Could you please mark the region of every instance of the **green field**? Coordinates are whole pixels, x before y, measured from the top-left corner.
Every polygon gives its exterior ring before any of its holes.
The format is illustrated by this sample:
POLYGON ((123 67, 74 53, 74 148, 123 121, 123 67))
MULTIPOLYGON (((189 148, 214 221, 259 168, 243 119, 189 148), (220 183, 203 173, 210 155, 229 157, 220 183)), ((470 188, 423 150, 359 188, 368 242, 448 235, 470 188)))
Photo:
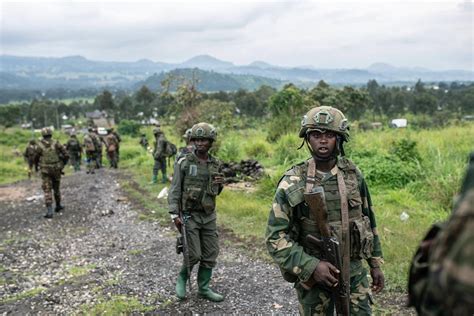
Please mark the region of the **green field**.
MULTIPOLYGON (((387 289, 395 291, 404 291, 406 287, 407 273, 410 260, 420 239, 433 222, 445 219, 449 214, 452 202, 460 185, 469 152, 474 150, 474 123, 461 126, 454 126, 433 130, 389 130, 352 133, 350 142, 346 148, 346 154, 355 161, 366 176, 376 213, 379 233, 381 237, 385 260, 384 270, 387 278, 387 289), (405 221, 399 217, 404 212, 409 216, 405 221)), ((234 130, 221 133, 215 151, 217 156, 226 161, 256 157, 265 168, 268 175, 253 185, 254 191, 235 190, 225 189, 218 199, 218 218, 220 225, 231 231, 244 242, 254 242, 257 250, 264 250, 264 234, 273 194, 278 179, 289 166, 308 157, 307 148, 296 151, 302 141, 295 135, 285 135, 275 143, 266 142, 266 131, 261 128, 234 130)), ((153 163, 152 156, 139 146, 137 138, 124 136, 121 148, 121 166, 132 178, 123 181, 123 187, 144 206, 141 219, 169 222, 165 203, 157 201, 156 197, 163 185, 150 185, 153 163)), ((16 129, 0 130, 0 185, 27 178, 26 165, 18 152, 22 153, 32 133, 16 129)), ((180 145, 180 136, 169 127, 164 127, 169 139, 180 145)), ((151 128, 143 128, 150 142, 152 138, 151 128)), ((64 135, 54 134, 63 142, 68 138, 64 135)), ((264 251, 259 251, 261 255, 266 257, 264 251)), ((170 166, 167 174, 173 173, 170 166)))

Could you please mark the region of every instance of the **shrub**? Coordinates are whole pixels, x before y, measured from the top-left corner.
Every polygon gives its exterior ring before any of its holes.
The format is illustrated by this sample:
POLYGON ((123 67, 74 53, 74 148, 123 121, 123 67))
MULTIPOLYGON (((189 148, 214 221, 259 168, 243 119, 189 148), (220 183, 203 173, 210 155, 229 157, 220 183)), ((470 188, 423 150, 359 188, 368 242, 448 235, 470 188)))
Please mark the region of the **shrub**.
POLYGON ((274 159, 275 163, 280 165, 289 166, 300 161, 305 159, 309 154, 304 146, 300 150, 296 150, 301 146, 302 140, 295 134, 286 134, 279 139, 275 147, 274 159))
POLYGON ((130 120, 122 120, 118 126, 118 132, 123 135, 138 136, 140 131, 141 124, 138 122, 130 120))
POLYGON ((270 156, 271 149, 270 145, 266 142, 262 140, 254 140, 252 141, 247 143, 244 148, 245 153, 248 159, 249 158, 254 158, 259 159, 266 158, 270 156))

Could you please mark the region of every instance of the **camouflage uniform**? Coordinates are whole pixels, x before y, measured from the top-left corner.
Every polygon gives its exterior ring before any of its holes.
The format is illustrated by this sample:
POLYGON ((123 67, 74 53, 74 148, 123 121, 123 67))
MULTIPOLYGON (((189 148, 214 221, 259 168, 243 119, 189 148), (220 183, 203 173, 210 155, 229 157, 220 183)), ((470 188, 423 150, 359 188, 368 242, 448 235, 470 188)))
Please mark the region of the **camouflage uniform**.
POLYGON ((118 153, 117 153, 119 145, 119 142, 115 135, 109 129, 107 137, 106 135, 104 142, 105 141, 107 153, 107 157, 110 163, 110 167, 113 168, 117 168, 118 166, 118 153))
POLYGON ((115 137, 117 141, 116 153, 116 157, 117 163, 118 163, 120 156, 120 144, 122 140, 120 134, 112 128, 111 127, 111 132, 115 137))
POLYGON ((94 132, 89 135, 93 138, 96 150, 96 158, 95 160, 96 164, 96 168, 98 169, 102 167, 103 147, 103 139, 99 134, 98 136, 97 128, 96 128, 92 131, 94 132))
POLYGON ((55 210, 58 212, 62 209, 61 203, 60 182, 62 170, 69 157, 65 148, 58 142, 50 137, 52 134, 50 129, 46 128, 42 130, 43 137, 38 144, 38 152, 42 181, 42 188, 44 192, 44 198, 47 209, 47 213, 45 217, 51 218, 53 214, 52 215, 53 190, 54 192, 54 197, 56 204, 55 210))
POLYGON ((165 144, 166 138, 163 132, 159 130, 154 130, 155 140, 155 145, 153 153, 154 161, 153 173, 153 177, 152 182, 155 183, 157 182, 158 171, 161 170, 162 174, 162 183, 167 182, 166 167, 166 157, 164 156, 165 144))
POLYGON ((97 146, 98 139, 91 128, 90 127, 89 132, 89 133, 84 136, 84 149, 86 153, 87 163, 87 173, 91 173, 92 174, 96 172, 94 171, 97 167, 97 152, 98 144, 97 146))
POLYGON ((66 148, 69 154, 70 158, 70 163, 73 167, 75 172, 76 171, 80 171, 81 159, 82 150, 82 146, 77 138, 75 134, 71 134, 70 138, 66 144, 66 148))
POLYGON ((460 195, 450 218, 442 225, 437 225, 429 232, 435 232, 434 236, 430 236, 425 239, 426 244, 422 245, 414 257, 410 271, 409 290, 410 306, 414 306, 420 315, 434 316, 449 315, 474 315, 474 151, 471 155, 470 165, 464 180, 460 195))
POLYGON ((320 261, 321 250, 309 244, 305 239, 308 234, 321 237, 318 224, 310 214, 308 205, 305 201, 304 194, 308 188, 307 179, 310 184, 309 188, 314 189, 316 185, 324 188, 327 210, 327 219, 333 237, 337 238, 343 251, 345 245, 341 225, 342 202, 348 205, 349 233, 350 246, 348 244, 350 259, 349 269, 350 281, 350 315, 371 315, 371 296, 367 274, 361 260, 366 259, 371 267, 378 268, 382 260, 382 252, 380 242, 376 232, 376 223, 368 187, 360 170, 348 159, 337 154, 342 152, 342 139, 347 140, 348 134, 342 113, 337 109, 326 107, 318 107, 311 110, 303 120, 300 136, 305 138, 311 127, 331 130, 331 124, 325 125, 322 121, 315 124, 312 120, 320 113, 329 112, 333 117, 333 124, 339 126, 340 130, 336 131, 340 137, 336 157, 336 164, 329 173, 314 172, 314 176, 307 172, 309 168, 316 168, 314 157, 294 166, 286 172, 278 184, 269 216, 266 235, 266 242, 268 251, 280 268, 286 280, 294 283, 300 305, 299 310, 301 315, 334 315, 334 301, 331 292, 318 284, 307 290, 301 284, 312 280, 315 269, 320 261), (345 184, 347 200, 342 200, 341 181, 345 184))
MULTIPOLYGON (((186 155, 176 162, 168 199, 169 207, 172 218, 177 218, 181 206, 187 230, 187 238, 189 246, 189 264, 191 268, 199 262, 198 278, 199 294, 207 299, 220 302, 224 298, 208 288, 213 269, 219 252, 218 237, 217 232, 215 203, 216 197, 223 190, 223 185, 212 182, 220 172, 220 162, 209 154, 207 162, 200 161, 194 152, 186 155)), ((206 123, 200 123, 193 126, 194 137, 209 139, 211 143, 215 140, 216 134, 215 128, 206 123)), ((184 298, 186 281, 188 277, 186 263, 182 268, 178 277, 177 292, 179 298, 184 298)))
POLYGON ((28 168, 29 166, 28 172, 28 176, 30 179, 33 170, 34 168, 35 173, 38 172, 39 165, 37 164, 39 163, 38 156, 38 147, 35 140, 31 140, 27 146, 24 153, 24 157, 28 163, 28 168))
POLYGON ((185 156, 186 154, 191 153, 194 151, 194 146, 192 142, 190 137, 191 135, 191 129, 187 129, 189 130, 186 130, 185 134, 183 134, 183 138, 185 139, 186 145, 185 147, 179 148, 178 153, 176 156, 175 162, 176 161, 185 156))

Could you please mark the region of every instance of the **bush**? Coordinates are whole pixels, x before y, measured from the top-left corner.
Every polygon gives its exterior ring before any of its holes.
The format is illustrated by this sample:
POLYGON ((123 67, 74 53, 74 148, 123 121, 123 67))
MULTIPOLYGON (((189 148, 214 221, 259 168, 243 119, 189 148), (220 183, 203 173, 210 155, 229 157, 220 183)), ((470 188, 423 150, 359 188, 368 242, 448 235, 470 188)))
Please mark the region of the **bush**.
POLYGON ((417 142, 407 138, 403 138, 392 142, 392 146, 390 152, 400 159, 400 160, 410 162, 408 161, 420 162, 421 158, 416 146, 417 142))
POLYGON ((138 136, 140 131, 141 124, 138 122, 130 120, 122 120, 118 126, 118 132, 123 135, 138 136))
POLYGON ((235 161, 239 161, 244 158, 242 156, 241 143, 237 137, 227 137, 219 142, 216 147, 217 151, 216 156, 221 160, 225 162, 235 161))
POLYGON ((276 145, 275 149, 274 160, 276 164, 280 165, 289 166, 305 159, 310 155, 304 146, 299 150, 297 150, 300 146, 303 140, 295 134, 286 134, 279 139, 276 145))
POLYGON ((270 145, 266 142, 262 140, 253 140, 253 141, 246 144, 244 148, 245 153, 247 157, 247 158, 258 159, 266 158, 270 156, 271 149, 270 145))

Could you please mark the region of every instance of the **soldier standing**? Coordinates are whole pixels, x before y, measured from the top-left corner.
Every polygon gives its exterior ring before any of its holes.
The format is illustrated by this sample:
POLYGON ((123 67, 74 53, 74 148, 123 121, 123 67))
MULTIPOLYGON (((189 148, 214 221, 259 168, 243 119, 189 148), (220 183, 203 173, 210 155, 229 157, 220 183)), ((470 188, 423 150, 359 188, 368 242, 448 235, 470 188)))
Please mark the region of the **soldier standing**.
POLYGON ((77 138, 76 134, 75 133, 71 133, 70 138, 66 144, 66 150, 68 151, 70 158, 70 163, 73 167, 75 172, 80 171, 81 158, 82 152, 82 146, 77 138))
POLYGON ((112 126, 110 129, 112 134, 114 135, 117 141, 116 152, 116 158, 117 162, 119 161, 120 153, 120 144, 122 140, 119 133, 117 131, 116 132, 112 126))
POLYGON ((164 134, 161 130, 159 125, 153 130, 155 138, 155 145, 153 153, 154 161, 155 159, 153 170, 153 175, 152 182, 153 184, 157 183, 158 171, 161 170, 162 174, 162 183, 166 183, 168 180, 166 173, 166 161, 165 152, 166 138, 164 134))
POLYGON ((269 253, 279 266, 285 279, 290 282, 294 282, 300 306, 299 310, 301 315, 332 315, 336 304, 337 314, 354 315, 371 315, 369 284, 366 271, 362 264, 362 258, 368 261, 372 278, 372 289, 376 294, 384 288, 384 276, 380 268, 382 261, 382 251, 380 241, 377 234, 375 218, 367 185, 361 172, 350 160, 344 157, 343 142, 348 141, 348 123, 342 112, 335 108, 324 106, 312 108, 303 118, 299 136, 305 140, 312 157, 294 166, 285 173, 277 187, 267 225, 266 242, 269 253), (325 250, 311 243, 310 235, 321 240, 332 241, 340 250, 341 265, 337 268, 322 257, 325 250), (322 215, 316 220, 314 205, 306 200, 310 193, 319 193, 324 206, 318 208, 322 215), (326 234, 331 236, 322 239, 326 234))
POLYGON ((142 133, 141 136, 139 143, 144 149, 145 150, 147 150, 148 146, 148 141, 146 137, 146 134, 142 133))
POLYGON ((59 212, 64 208, 61 204, 60 182, 62 169, 67 162, 69 158, 67 151, 58 141, 52 139, 52 131, 48 128, 42 128, 42 134, 43 138, 38 142, 38 154, 42 180, 42 188, 44 192, 44 196, 45 204, 47 209, 46 218, 52 218, 53 216, 52 202, 53 198, 52 195, 54 190, 54 199, 56 203, 55 211, 59 212))
POLYGON ((458 198, 450 218, 444 223, 434 225, 422 242, 412 261, 408 286, 409 298, 409 306, 415 307, 419 315, 474 315, 474 151, 470 155, 470 163, 458 198))
POLYGON ((97 146, 96 148, 97 139, 94 135, 93 128, 89 126, 88 131, 88 135, 87 133, 84 137, 84 148, 86 153, 87 163, 87 174, 94 174, 97 167, 97 161, 96 163, 97 155, 97 146))
POLYGON ((115 170, 118 166, 118 152, 119 142, 112 130, 111 128, 107 130, 107 136, 106 136, 104 141, 106 145, 107 157, 109 161, 110 165, 111 168, 115 168, 115 170))
POLYGON ((187 154, 193 152, 194 148, 193 142, 191 140, 191 129, 187 129, 183 136, 182 136, 185 141, 186 145, 186 146, 181 148, 178 150, 178 154, 176 156, 176 161, 177 161, 182 157, 183 157, 187 154))
POLYGON ((28 178, 31 178, 31 176, 33 169, 36 174, 38 171, 38 147, 35 140, 33 139, 29 141, 29 143, 26 148, 23 156, 28 163, 28 178))
POLYGON ((103 145, 103 141, 102 137, 98 134, 98 130, 97 127, 94 127, 91 136, 93 138, 96 149, 96 168, 98 169, 102 168, 103 145))
POLYGON ((189 257, 188 263, 184 262, 177 279, 176 288, 176 293, 179 299, 184 299, 186 295, 186 283, 189 276, 189 272, 195 264, 199 263, 198 276, 198 294, 204 298, 216 302, 224 300, 223 296, 211 290, 209 284, 219 251, 216 221, 215 198, 223 189, 223 177, 220 171, 220 162, 208 153, 217 136, 216 130, 212 125, 205 123, 198 123, 191 128, 191 138, 195 143, 196 148, 192 153, 188 153, 175 164, 173 177, 168 198, 170 213, 176 227, 181 233, 181 227, 184 221, 186 228, 186 235, 188 243, 189 257))

